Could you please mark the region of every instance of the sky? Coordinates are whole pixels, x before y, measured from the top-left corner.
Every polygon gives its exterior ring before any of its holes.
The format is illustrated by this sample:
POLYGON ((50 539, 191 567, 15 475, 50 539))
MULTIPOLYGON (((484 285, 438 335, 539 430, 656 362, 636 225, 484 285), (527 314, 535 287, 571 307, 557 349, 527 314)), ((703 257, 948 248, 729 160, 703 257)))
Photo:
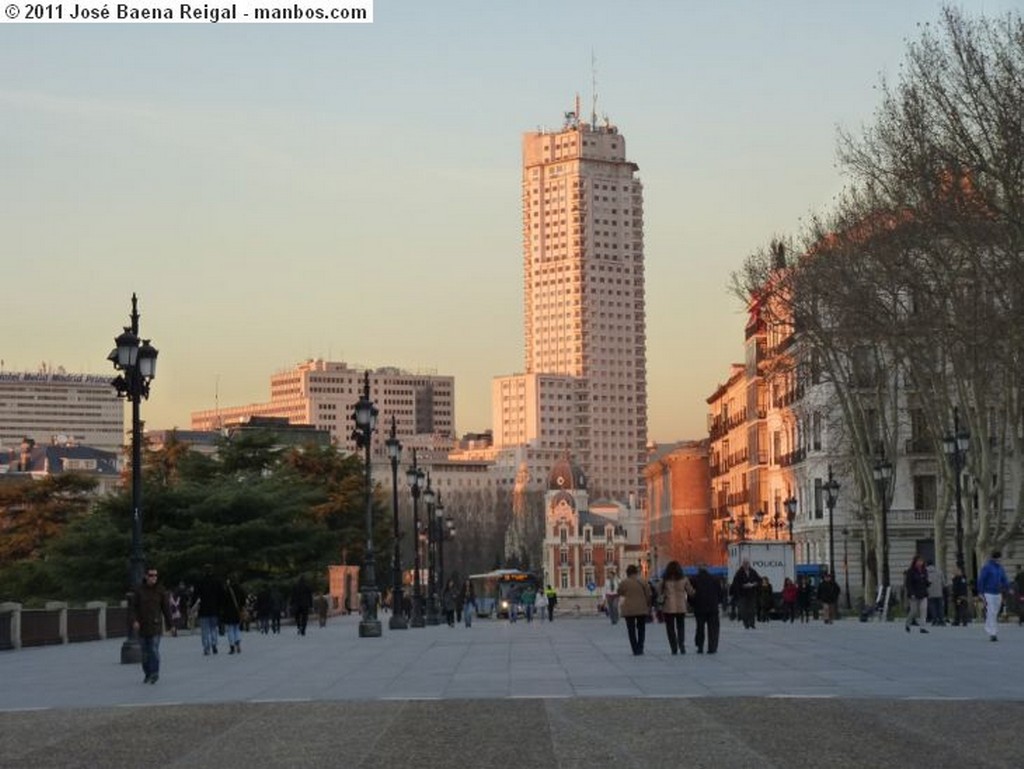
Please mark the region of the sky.
MULTIPOLYGON (((491 378, 524 370, 520 187, 522 132, 559 128, 577 93, 589 115, 596 83, 598 114, 618 126, 644 186, 650 440, 664 442, 706 436, 706 400, 743 356, 744 304, 730 292, 730 278, 748 255, 827 207, 844 182, 835 160, 837 129, 858 132, 872 120, 882 78, 897 79, 907 42, 940 17, 939 0, 859 0, 747 2, 520 0, 513 2, 377 0, 371 25, 32 25, 0 23, 0 279, 5 332, 0 338, 3 371, 36 370, 43 364, 76 372, 111 374, 106 357, 128 317, 132 292, 138 293, 142 335, 160 350, 157 376, 142 414, 148 428, 189 427, 191 411, 268 401, 270 375, 312 357, 454 375, 458 433, 489 429, 491 378)), ((977 1, 961 7, 992 16, 1019 9, 1019 0, 977 1)))

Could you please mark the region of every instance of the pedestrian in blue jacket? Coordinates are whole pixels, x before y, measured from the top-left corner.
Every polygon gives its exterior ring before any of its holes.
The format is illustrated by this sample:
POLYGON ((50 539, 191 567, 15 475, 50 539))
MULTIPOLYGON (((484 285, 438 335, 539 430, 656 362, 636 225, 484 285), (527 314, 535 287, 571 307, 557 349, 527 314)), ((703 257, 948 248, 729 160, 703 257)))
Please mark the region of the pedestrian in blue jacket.
POLYGON ((997 622, 1002 603, 1002 593, 1009 588, 1010 582, 1003 567, 1000 562, 1001 554, 1000 550, 995 550, 980 572, 978 579, 978 592, 983 595, 986 607, 985 630, 992 642, 997 641, 998 626, 997 622))

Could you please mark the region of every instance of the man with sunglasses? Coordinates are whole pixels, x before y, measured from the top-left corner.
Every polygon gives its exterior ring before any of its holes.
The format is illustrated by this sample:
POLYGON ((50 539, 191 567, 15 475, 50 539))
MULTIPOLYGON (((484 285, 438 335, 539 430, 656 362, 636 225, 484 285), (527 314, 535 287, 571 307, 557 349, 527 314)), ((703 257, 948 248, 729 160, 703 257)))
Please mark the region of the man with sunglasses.
POLYGON ((144 683, 155 684, 159 677, 160 658, 159 651, 160 641, 165 625, 171 629, 172 634, 177 635, 172 623, 169 597, 166 591, 158 582, 158 571, 150 566, 145 572, 144 582, 140 586, 134 602, 134 615, 133 628, 139 637, 142 654, 142 666, 145 677, 144 683))

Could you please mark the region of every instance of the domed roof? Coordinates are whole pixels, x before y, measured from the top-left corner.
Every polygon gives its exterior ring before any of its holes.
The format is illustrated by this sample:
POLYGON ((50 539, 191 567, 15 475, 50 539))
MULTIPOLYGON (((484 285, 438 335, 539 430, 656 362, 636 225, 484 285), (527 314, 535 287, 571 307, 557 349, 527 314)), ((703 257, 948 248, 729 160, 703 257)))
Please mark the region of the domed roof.
POLYGON ((584 490, 586 486, 586 478, 581 468, 573 462, 568 452, 554 463, 548 478, 548 490, 584 490))

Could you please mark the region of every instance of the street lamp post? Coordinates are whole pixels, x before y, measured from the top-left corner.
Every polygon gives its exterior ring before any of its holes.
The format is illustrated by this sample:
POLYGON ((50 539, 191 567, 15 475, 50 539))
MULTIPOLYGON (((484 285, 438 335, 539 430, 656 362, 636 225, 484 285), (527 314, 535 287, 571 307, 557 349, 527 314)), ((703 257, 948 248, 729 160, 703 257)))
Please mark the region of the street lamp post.
POLYGON ((423 608, 423 600, 421 580, 421 568, 419 534, 420 530, 419 511, 419 500, 425 476, 423 470, 417 466, 416 449, 412 449, 412 465, 407 469, 406 474, 413 500, 414 532, 414 558, 413 597, 411 609, 411 628, 421 628, 425 626, 423 608))
POLYGON ((445 528, 444 524, 445 520, 444 514, 445 510, 440 490, 437 493, 437 501, 435 507, 435 518, 436 522, 435 537, 438 556, 437 557, 437 577, 438 591, 443 597, 443 592, 445 588, 444 571, 444 550, 445 528))
POLYGON ((882 555, 882 582, 884 588, 888 588, 890 584, 889 557, 889 550, 887 520, 887 500, 889 480, 891 479, 893 469, 891 463, 885 460, 883 456, 876 464, 873 470, 873 476, 878 489, 881 502, 882 555))
POLYGON ((363 391, 355 406, 353 417, 356 426, 353 432, 357 447, 363 448, 365 453, 366 543, 361 590, 361 600, 362 618, 359 624, 358 637, 381 637, 382 627, 377 615, 378 589, 376 585, 375 560, 373 545, 372 477, 371 470, 371 437, 376 425, 378 410, 370 399, 369 370, 364 373, 363 391))
MULTIPOLYGON (((115 349, 107 356, 116 370, 122 372, 111 382, 119 397, 129 400, 132 405, 132 535, 129 571, 130 597, 133 602, 142 581, 144 562, 142 542, 142 464, 141 460, 142 432, 140 414, 141 399, 149 399, 150 381, 154 378, 158 352, 147 339, 139 340, 139 314, 137 308, 137 297, 133 292, 132 299, 131 325, 115 338, 115 349)), ((132 626, 131 612, 129 612, 128 631, 121 649, 121 664, 138 664, 141 660, 141 646, 132 626)))
POLYGON ((385 442, 392 469, 393 495, 393 532, 394 544, 392 578, 392 610, 389 622, 389 629, 407 629, 408 625, 404 612, 404 595, 402 575, 400 545, 401 540, 399 518, 398 481, 398 468, 401 457, 402 445, 396 435, 396 419, 392 416, 389 438, 385 442))
POLYGON ((844 575, 846 603, 847 611, 851 610, 851 600, 849 582, 848 548, 847 550, 849 530, 845 527, 841 531, 844 543, 843 557, 844 569, 844 575))
POLYGON ((753 515, 754 524, 756 533, 760 534, 760 530, 766 514, 765 514, 764 510, 760 509, 753 515))
POLYGON ((783 502, 786 510, 786 515, 789 531, 789 538, 792 543, 794 538, 793 533, 793 525, 796 517, 798 501, 795 496, 791 496, 783 502))
POLYGON ((826 504, 829 514, 828 525, 829 547, 829 571, 833 576, 833 580, 835 575, 834 530, 834 509, 837 501, 840 484, 834 479, 831 463, 828 466, 828 481, 824 486, 824 490, 826 494, 826 504))
POLYGON ((961 429, 959 422, 958 408, 954 406, 954 426, 953 433, 947 435, 944 439, 944 449, 951 462, 955 478, 956 516, 956 566, 960 569, 964 569, 965 563, 963 544, 963 522, 962 482, 961 478, 965 463, 970 440, 970 433, 965 429, 961 429))
POLYGON ((427 541, 428 575, 426 625, 440 625, 438 610, 435 564, 434 525, 436 495, 431 486, 431 474, 427 473, 426 487, 423 494, 426 505, 426 523, 427 541))

